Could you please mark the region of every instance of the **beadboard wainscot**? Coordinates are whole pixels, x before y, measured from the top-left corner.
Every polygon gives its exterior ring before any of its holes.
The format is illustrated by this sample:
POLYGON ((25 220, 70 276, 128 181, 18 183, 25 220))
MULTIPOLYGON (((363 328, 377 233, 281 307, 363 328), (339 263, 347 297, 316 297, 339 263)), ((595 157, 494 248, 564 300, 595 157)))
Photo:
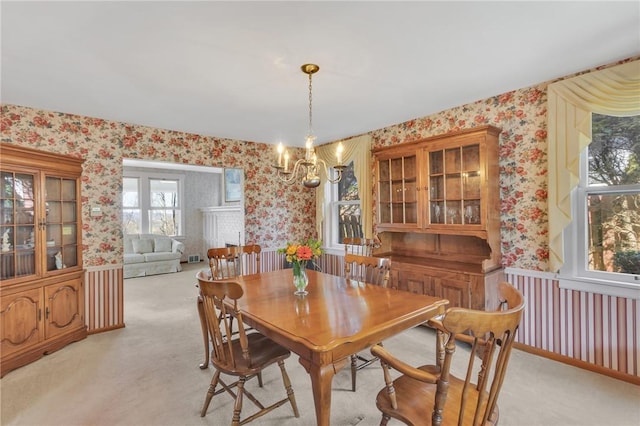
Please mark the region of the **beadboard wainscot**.
POLYGON ((523 293, 526 304, 516 342, 516 348, 582 368, 611 376, 629 382, 640 385, 640 351, 638 343, 640 316, 640 304, 638 299, 612 296, 575 290, 561 287, 559 281, 553 273, 520 269, 508 267, 505 270, 506 280, 515 286, 523 293))

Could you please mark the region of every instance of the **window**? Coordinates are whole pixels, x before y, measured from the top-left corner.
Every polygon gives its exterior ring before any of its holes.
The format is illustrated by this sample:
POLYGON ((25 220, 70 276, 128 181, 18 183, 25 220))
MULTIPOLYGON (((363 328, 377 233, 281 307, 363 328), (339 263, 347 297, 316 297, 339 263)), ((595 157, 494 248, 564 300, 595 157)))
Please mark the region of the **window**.
POLYGON ((568 228, 569 238, 565 241, 574 241, 576 255, 567 265, 572 271, 571 276, 618 282, 637 283, 640 275, 640 116, 620 117, 592 114, 592 142, 582 153, 580 159, 580 182, 575 191, 575 225, 568 228))
POLYGON ((175 236, 180 234, 180 219, 181 215, 179 202, 178 191, 179 181, 176 179, 149 179, 150 195, 149 220, 149 225, 150 233, 155 234, 175 236))
POLYGON ((353 162, 351 162, 343 172, 343 178, 336 184, 327 184, 327 190, 329 193, 326 198, 330 200, 328 216, 325 229, 325 245, 335 248, 340 245, 345 237, 362 237, 363 235, 360 204, 360 200, 357 180, 354 175, 353 162))
POLYGON ((141 233, 141 214, 139 201, 140 185, 140 179, 135 177, 125 177, 123 180, 123 232, 126 234, 134 234, 141 233))
POLYGON ((126 172, 123 181, 123 232, 128 234, 137 233, 146 233, 173 236, 181 235, 183 226, 182 202, 181 198, 183 183, 183 175, 173 175, 151 174, 140 172, 126 172))

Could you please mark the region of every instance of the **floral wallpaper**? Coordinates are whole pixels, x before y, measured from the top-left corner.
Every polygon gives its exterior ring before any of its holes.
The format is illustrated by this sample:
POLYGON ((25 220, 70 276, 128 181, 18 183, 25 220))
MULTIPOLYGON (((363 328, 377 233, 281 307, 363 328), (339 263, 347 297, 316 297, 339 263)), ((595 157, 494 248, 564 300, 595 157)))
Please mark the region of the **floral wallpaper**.
MULTIPOLYGON (((84 158, 83 187, 83 230, 85 267, 121 263, 122 247, 120 226, 122 158, 166 161, 222 167, 242 167, 245 172, 245 199, 246 241, 261 244, 265 249, 284 247, 287 241, 315 236, 315 193, 299 185, 286 185, 277 180, 270 165, 275 155, 273 145, 211 137, 153 128, 12 105, 2 105, 1 141, 84 158), (104 213, 103 217, 90 217, 90 206, 99 205, 104 213)), ((532 270, 548 270, 547 180, 547 151, 546 88, 550 81, 534 86, 513 91, 371 132, 374 148, 402 143, 462 129, 489 124, 500 127, 500 174, 501 202, 501 233, 503 265, 532 270)))
POLYGON ((245 241, 261 244, 265 249, 284 247, 287 241, 302 239, 315 234, 315 194, 301 185, 287 185, 277 180, 271 167, 276 149, 272 145, 196 135, 56 112, 46 111, 14 105, 2 105, 0 127, 1 141, 46 151, 70 155, 84 159, 82 179, 83 229, 83 258, 85 267, 121 264, 123 251, 121 226, 122 158, 130 158, 222 167, 240 167, 245 171, 245 241), (89 216, 92 206, 100 206, 103 213, 100 217, 89 216))

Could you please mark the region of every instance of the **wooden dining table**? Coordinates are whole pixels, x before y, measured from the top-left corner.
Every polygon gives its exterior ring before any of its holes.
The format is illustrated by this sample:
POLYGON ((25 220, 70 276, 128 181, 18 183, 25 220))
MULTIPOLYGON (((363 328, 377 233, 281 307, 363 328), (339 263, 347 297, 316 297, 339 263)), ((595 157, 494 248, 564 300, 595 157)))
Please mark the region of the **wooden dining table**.
POLYGON ((444 311, 448 301, 440 298, 415 294, 409 292, 367 284, 312 270, 307 271, 309 282, 306 296, 294 296, 292 269, 286 269, 237 277, 245 293, 237 302, 245 323, 298 355, 300 363, 310 375, 316 413, 317 425, 330 425, 332 378, 344 366, 352 355, 405 330, 418 325, 444 311))

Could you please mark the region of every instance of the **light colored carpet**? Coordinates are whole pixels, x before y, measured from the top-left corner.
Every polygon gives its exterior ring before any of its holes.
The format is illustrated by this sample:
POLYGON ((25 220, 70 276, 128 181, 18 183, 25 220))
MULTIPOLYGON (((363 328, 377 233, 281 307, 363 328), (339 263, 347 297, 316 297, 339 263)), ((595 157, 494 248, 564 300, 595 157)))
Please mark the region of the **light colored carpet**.
MULTIPOLYGON (((215 397, 205 418, 200 418, 199 413, 213 370, 199 370, 198 365, 204 357, 195 300, 194 275, 202 264, 187 265, 182 273, 125 280, 125 316, 126 328, 91 336, 6 375, 0 382, 2 425, 54 426, 81 425, 218 425, 231 423, 232 399, 226 393, 215 397)), ((501 426, 518 425, 640 425, 640 387, 519 351, 514 349, 499 402, 501 426)), ((333 380, 332 425, 378 425, 380 416, 375 406, 375 395, 384 383, 379 363, 358 372, 358 392, 350 392, 350 371, 344 369, 333 380)), ((295 419, 288 404, 251 423, 257 425, 314 425, 315 417, 309 377, 293 355, 286 362, 302 417, 295 419)), ((433 332, 423 327, 417 327, 385 341, 385 347, 414 365, 433 361, 433 332)), ((265 389, 259 390, 255 381, 250 382, 258 394, 268 398, 279 397, 284 391, 277 366, 264 371, 265 389)), ((245 399, 245 410, 253 409, 251 403, 245 399)))

